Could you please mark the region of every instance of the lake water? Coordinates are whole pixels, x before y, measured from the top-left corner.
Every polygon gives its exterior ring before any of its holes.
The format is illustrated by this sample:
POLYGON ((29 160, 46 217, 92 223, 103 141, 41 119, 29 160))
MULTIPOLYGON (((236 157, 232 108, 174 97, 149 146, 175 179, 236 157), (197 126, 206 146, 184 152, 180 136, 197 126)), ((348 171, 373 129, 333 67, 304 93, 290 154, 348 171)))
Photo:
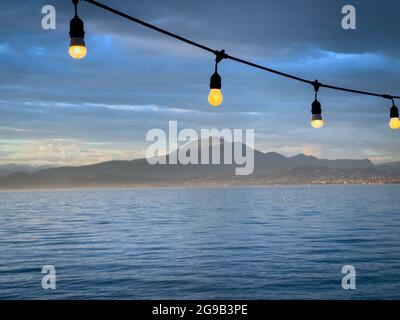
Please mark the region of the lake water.
POLYGON ((237 188, 197 188, 94 190, 18 192, 0 192, 0 299, 257 299, 400 299, 400 186, 324 186, 237 188), (353 291, 343 290, 341 286, 343 265, 353 265, 357 272, 357 289, 353 291), (45 265, 54 265, 57 273, 57 290, 43 290, 41 268, 45 265))

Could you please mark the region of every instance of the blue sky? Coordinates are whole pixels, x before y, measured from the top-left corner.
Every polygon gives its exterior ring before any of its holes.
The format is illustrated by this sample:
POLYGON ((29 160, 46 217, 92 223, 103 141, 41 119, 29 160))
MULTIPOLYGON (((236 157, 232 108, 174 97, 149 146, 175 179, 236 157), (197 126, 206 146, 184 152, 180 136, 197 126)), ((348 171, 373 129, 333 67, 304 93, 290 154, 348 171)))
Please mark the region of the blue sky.
MULTIPOLYGON (((400 161, 400 132, 388 129, 390 102, 380 99, 324 90, 319 94, 326 126, 317 132, 310 127, 310 106, 313 99, 312 87, 228 61, 222 61, 219 68, 223 81, 224 104, 215 110, 207 104, 209 78, 213 70, 213 56, 124 20, 87 3, 79 4, 80 17, 85 21, 88 56, 82 61, 72 60, 68 55, 68 24, 73 15, 72 2, 58 0, 39 1, 28 0, 23 2, 8 1, 0 3, 0 163, 21 163, 63 165, 67 164, 78 165, 114 159, 130 159, 144 157, 146 145, 145 137, 148 130, 154 128, 168 128, 168 120, 177 120, 181 128, 255 128, 255 146, 262 151, 275 151, 291 156, 301 152, 323 158, 369 158, 376 162, 400 161), (41 7, 50 3, 57 8, 57 30, 45 31, 41 28, 41 7)), ((397 14, 400 8, 398 1, 350 1, 357 8, 357 31, 344 31, 341 27, 341 9, 348 1, 275 1, 269 0, 231 1, 154 0, 150 1, 100 0, 109 5, 194 40, 243 58, 307 78, 342 86, 400 95, 400 31, 397 14)))

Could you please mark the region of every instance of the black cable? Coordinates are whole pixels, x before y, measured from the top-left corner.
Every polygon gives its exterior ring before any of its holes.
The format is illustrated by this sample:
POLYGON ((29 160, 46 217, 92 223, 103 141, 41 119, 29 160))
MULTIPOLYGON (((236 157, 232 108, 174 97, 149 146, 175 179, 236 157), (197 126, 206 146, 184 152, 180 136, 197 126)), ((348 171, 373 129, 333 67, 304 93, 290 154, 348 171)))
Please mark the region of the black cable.
POLYGON ((292 75, 285 73, 269 68, 250 62, 233 56, 227 55, 226 58, 246 65, 266 71, 272 73, 288 78, 302 82, 310 84, 314 83, 313 82, 309 80, 305 79, 292 75))
POLYGON ((74 8, 75 16, 79 15, 77 13, 77 7, 79 0, 74 0, 72 1, 74 5, 74 8))
POLYGON ((212 53, 216 55, 216 64, 217 64, 224 59, 229 59, 233 61, 266 71, 277 75, 301 82, 313 85, 315 89, 316 83, 318 87, 341 91, 384 98, 389 100, 400 99, 400 96, 394 96, 386 94, 380 94, 371 92, 352 89, 325 84, 316 81, 312 81, 267 67, 226 54, 224 50, 221 51, 215 50, 206 46, 193 41, 170 32, 148 23, 129 15, 105 5, 94 0, 80 0, 85 1, 129 20, 166 35, 196 47, 212 53))
POLYGON ((216 54, 219 52, 210 48, 195 42, 165 30, 153 25, 136 18, 119 11, 96 1, 90 0, 82 0, 90 3, 104 9, 129 20, 142 25, 148 28, 152 29, 156 31, 184 42, 191 45, 210 52, 216 54))

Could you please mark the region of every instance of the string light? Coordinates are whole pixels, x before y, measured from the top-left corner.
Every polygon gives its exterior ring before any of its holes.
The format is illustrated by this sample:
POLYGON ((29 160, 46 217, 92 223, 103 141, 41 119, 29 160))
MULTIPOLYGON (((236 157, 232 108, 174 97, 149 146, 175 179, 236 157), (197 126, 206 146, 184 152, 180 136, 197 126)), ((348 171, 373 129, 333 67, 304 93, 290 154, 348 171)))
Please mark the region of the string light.
POLYGON ((215 66, 215 71, 213 75, 211 76, 210 81, 210 92, 208 96, 208 101, 211 106, 216 107, 217 107, 222 104, 223 100, 223 96, 221 91, 222 85, 222 81, 221 77, 218 73, 218 65, 225 57, 225 51, 223 50, 216 55, 215 66))
POLYGON ((84 28, 84 24, 82 20, 78 17, 77 10, 77 5, 80 0, 72 0, 74 5, 75 13, 74 18, 70 22, 70 42, 69 53, 72 58, 77 59, 83 59, 87 54, 87 49, 85 45, 84 36, 85 33, 84 28))
POLYGON ((208 101, 211 106, 216 107, 217 107, 222 104, 223 100, 223 96, 221 92, 221 86, 222 88, 221 81, 221 77, 218 73, 216 67, 215 73, 211 76, 210 81, 210 92, 208 96, 208 101))
POLYGON ((399 111, 395 104, 394 100, 392 100, 393 104, 390 110, 390 121, 389 125, 391 129, 399 129, 400 127, 399 111))
MULTIPOLYGON (((321 128, 324 124, 322 117, 322 112, 321 105, 317 98, 318 88, 325 88, 338 91, 371 96, 392 100, 393 104, 390 114, 391 118, 390 123, 390 128, 395 129, 400 129, 400 122, 398 109, 395 105, 395 99, 400 99, 400 96, 396 96, 335 86, 319 82, 306 79, 270 68, 226 54, 224 50, 218 51, 211 48, 175 34, 134 17, 105 5, 94 0, 81 0, 92 4, 98 7, 141 25, 200 49, 204 50, 216 55, 216 60, 215 73, 211 76, 210 83, 210 93, 208 97, 209 103, 215 107, 220 105, 223 101, 223 97, 221 91, 221 78, 217 71, 217 65, 223 59, 228 59, 255 68, 287 78, 298 81, 303 83, 312 85, 315 90, 315 99, 312 105, 312 118, 311 125, 315 128, 321 128)), ((72 57, 76 59, 81 59, 86 56, 87 52, 84 40, 84 26, 83 21, 77 16, 77 4, 80 0, 72 0, 75 7, 75 17, 71 20, 70 27, 71 44, 69 52, 72 57)))
POLYGON ((322 128, 324 124, 324 122, 322 118, 322 110, 320 102, 318 100, 318 92, 320 87, 320 83, 316 79, 313 85, 315 92, 315 98, 312 104, 312 113, 311 126, 316 129, 322 128))

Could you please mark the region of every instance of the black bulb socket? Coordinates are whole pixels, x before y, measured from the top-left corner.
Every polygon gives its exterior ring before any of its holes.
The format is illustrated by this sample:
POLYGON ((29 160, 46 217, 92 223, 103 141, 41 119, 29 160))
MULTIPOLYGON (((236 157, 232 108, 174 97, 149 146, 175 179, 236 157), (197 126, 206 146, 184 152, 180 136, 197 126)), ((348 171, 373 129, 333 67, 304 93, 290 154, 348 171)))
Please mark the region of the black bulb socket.
POLYGON ((218 72, 216 72, 211 76, 210 81, 210 89, 221 89, 222 87, 222 79, 218 72))
POLYGON ((320 102, 319 102, 316 98, 312 104, 312 115, 320 115, 322 114, 322 110, 320 102))
POLYGON ((76 38, 84 38, 85 33, 84 28, 84 23, 76 14, 73 19, 70 22, 70 33, 69 31, 70 37, 71 39, 76 38))
POLYGON ((399 118, 399 112, 398 108, 394 105, 393 105, 390 110, 390 117, 393 118, 399 118))

